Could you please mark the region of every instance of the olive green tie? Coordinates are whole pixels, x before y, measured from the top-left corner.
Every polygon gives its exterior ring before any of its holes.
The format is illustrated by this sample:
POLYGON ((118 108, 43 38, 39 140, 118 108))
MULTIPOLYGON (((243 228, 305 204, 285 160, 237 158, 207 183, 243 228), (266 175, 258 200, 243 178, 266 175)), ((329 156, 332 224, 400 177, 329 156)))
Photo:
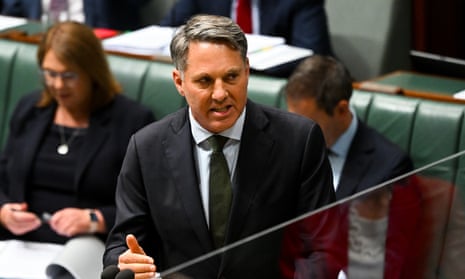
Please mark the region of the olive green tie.
POLYGON ((231 181, 227 162, 223 153, 223 148, 228 138, 217 135, 213 135, 208 140, 213 150, 211 155, 210 164, 209 196, 209 203, 210 229, 215 246, 215 248, 223 247, 231 203, 232 197, 231 181))

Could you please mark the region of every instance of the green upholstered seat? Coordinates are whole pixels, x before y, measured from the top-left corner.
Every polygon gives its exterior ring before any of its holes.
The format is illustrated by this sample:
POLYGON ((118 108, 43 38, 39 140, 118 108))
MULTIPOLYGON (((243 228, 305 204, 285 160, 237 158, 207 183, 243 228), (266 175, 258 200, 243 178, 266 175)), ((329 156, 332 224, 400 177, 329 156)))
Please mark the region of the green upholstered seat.
MULTIPOLYGON (((445 103, 430 101, 423 101, 418 106, 412 133, 410 153, 416 168, 426 165, 456 153, 460 142, 461 131, 463 124, 464 105, 445 103)), ((453 160, 428 169, 427 174, 453 182, 456 176, 457 160, 453 160)))
POLYGON ((249 80, 248 87, 248 98, 255 102, 272 106, 277 107, 282 107, 281 91, 288 80, 281 78, 275 78, 266 76, 256 75, 251 75, 249 80))
MULTIPOLYGON (((13 66, 14 58, 16 54, 19 45, 13 42, 4 40, 0 40, 0 90, 0 135, 4 135, 4 133, 7 129, 6 117, 7 117, 8 104, 10 83, 13 66)), ((3 140, 3 136, 0 140, 0 146, 2 146, 3 140)))
MULTIPOLYGON (((21 43, 18 46, 17 52, 13 62, 10 80, 9 96, 6 102, 6 108, 5 110, 6 114, 4 122, 8 123, 16 104, 22 96, 34 90, 42 88, 41 77, 40 79, 39 69, 36 57, 37 45, 21 43)), ((7 131, 5 130, 2 136, 1 143, 3 144, 6 138, 7 131)))
POLYGON ((111 70, 115 77, 121 85, 123 89, 123 93, 128 96, 135 100, 139 101, 142 93, 142 85, 149 67, 151 61, 147 60, 139 59, 115 55, 107 55, 108 59, 111 70))
POLYGON ((416 111, 419 103, 419 99, 404 97, 404 98, 392 95, 375 93, 369 110, 367 115, 366 122, 368 125, 374 128, 390 140, 407 152, 410 150, 410 143, 412 130, 414 123, 416 111))
MULTIPOLYGON (((351 102, 359 117, 369 125, 375 128, 410 154, 416 167, 421 167, 465 149, 465 126, 464 115, 465 105, 442 102, 366 91, 354 90, 351 102)), ((113 55, 109 55, 110 67, 128 95, 152 109, 157 120, 186 105, 184 97, 180 96, 175 87, 172 78, 173 64, 113 55)), ((10 116, 18 100, 25 94, 31 91, 42 87, 41 81, 36 60, 36 45, 0 40, 0 90, 4 91, 0 95, 0 105, 2 110, 0 114, 0 139, 3 146, 7 131, 6 127, 10 116)), ((283 109, 287 109, 282 91, 287 80, 254 74, 250 76, 249 87, 249 98, 253 101, 283 109)), ((426 174, 437 176, 465 186, 465 159, 458 159, 431 168, 426 174)))
POLYGON ((364 91, 354 90, 350 101, 351 106, 354 108, 357 115, 362 121, 366 121, 369 108, 373 97, 373 93, 364 91))
POLYGON ((173 64, 155 62, 150 65, 144 82, 142 88, 141 102, 153 110, 156 119, 159 119, 180 108, 186 104, 185 99, 177 91, 172 79, 172 71, 174 68, 173 64))

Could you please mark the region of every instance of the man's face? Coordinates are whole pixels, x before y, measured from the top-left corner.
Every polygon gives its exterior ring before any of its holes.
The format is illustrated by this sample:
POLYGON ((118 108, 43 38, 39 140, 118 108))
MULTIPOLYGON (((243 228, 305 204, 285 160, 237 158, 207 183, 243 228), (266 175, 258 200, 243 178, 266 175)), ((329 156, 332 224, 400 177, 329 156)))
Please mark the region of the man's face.
POLYGON ((326 127, 332 125, 332 117, 327 114, 323 109, 319 108, 314 98, 305 98, 298 100, 292 100, 288 98, 287 101, 288 111, 305 116, 313 120, 319 124, 324 131, 326 127))
POLYGON ((247 99, 247 89, 249 74, 249 65, 243 61, 239 51, 232 50, 227 45, 207 42, 192 42, 189 46, 189 50, 187 58, 187 66, 183 74, 177 70, 173 71, 173 78, 178 91, 184 97, 191 108, 194 117, 202 127, 213 133, 219 133, 233 126, 236 121, 244 109, 247 99))
POLYGON ((289 111, 304 116, 313 120, 320 126, 323 132, 327 146, 331 146, 340 134, 340 129, 341 123, 336 109, 335 111, 335 115, 331 116, 318 106, 314 98, 305 98, 298 100, 293 100, 287 97, 287 105, 289 111))

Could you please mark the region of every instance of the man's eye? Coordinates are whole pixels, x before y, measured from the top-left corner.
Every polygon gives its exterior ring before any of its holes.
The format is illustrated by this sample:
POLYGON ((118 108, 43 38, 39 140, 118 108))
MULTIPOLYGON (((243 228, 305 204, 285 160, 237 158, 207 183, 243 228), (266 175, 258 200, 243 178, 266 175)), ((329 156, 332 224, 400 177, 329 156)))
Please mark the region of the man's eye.
POLYGON ((238 75, 239 74, 234 73, 230 73, 232 74, 228 74, 226 77, 226 80, 229 82, 235 81, 237 79, 238 75))
POLYGON ((202 84, 203 85, 207 85, 211 83, 211 79, 209 78, 205 78, 207 77, 198 79, 198 83, 202 84))

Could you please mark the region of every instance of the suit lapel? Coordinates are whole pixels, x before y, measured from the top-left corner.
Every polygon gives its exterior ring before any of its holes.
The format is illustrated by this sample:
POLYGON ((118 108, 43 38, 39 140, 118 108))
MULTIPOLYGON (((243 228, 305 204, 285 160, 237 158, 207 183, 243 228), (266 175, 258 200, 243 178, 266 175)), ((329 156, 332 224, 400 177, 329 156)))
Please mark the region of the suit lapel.
POLYGON ((76 167, 76 174, 74 180, 74 186, 77 188, 79 184, 85 170, 95 156, 95 155, 102 147, 102 146, 108 138, 109 136, 110 117, 111 111, 110 109, 104 109, 91 116, 89 127, 87 131, 87 134, 84 138, 84 140, 78 161, 76 167))
POLYGON ((374 147, 371 141, 366 139, 364 135, 364 125, 359 120, 357 131, 352 141, 341 175, 339 184, 336 193, 336 198, 338 199, 352 195, 357 191, 357 187, 361 184, 361 179, 365 173, 371 162, 370 154, 373 152, 374 147))
POLYGON ((271 154, 273 143, 272 137, 264 132, 264 128, 268 124, 269 120, 256 105, 248 101, 247 106, 247 111, 241 140, 238 160, 236 168, 236 178, 233 187, 233 201, 227 237, 227 242, 230 243, 239 240, 245 219, 252 205, 258 189, 262 184, 262 176, 267 175, 266 170, 270 168, 262 162, 270 162, 267 157, 271 154))
POLYGON ((20 200, 24 200, 25 196, 24 191, 26 187, 27 179, 32 169, 32 165, 40 143, 49 128, 52 121, 55 109, 55 106, 51 106, 46 108, 44 113, 39 113, 32 117, 31 121, 28 121, 29 124, 23 128, 21 139, 19 144, 16 146, 18 154, 23 154, 16 157, 18 169, 29 170, 26 175, 15 176, 16 183, 17 187, 11 187, 11 196, 20 200))
POLYGON ((185 212, 193 230, 204 247, 206 252, 213 249, 213 245, 211 239, 202 205, 198 182, 198 180, 193 153, 193 140, 188 119, 187 108, 180 112, 180 116, 173 119, 170 127, 170 131, 162 142, 164 148, 166 161, 172 173, 177 193, 180 195, 180 199, 185 208, 185 212))

